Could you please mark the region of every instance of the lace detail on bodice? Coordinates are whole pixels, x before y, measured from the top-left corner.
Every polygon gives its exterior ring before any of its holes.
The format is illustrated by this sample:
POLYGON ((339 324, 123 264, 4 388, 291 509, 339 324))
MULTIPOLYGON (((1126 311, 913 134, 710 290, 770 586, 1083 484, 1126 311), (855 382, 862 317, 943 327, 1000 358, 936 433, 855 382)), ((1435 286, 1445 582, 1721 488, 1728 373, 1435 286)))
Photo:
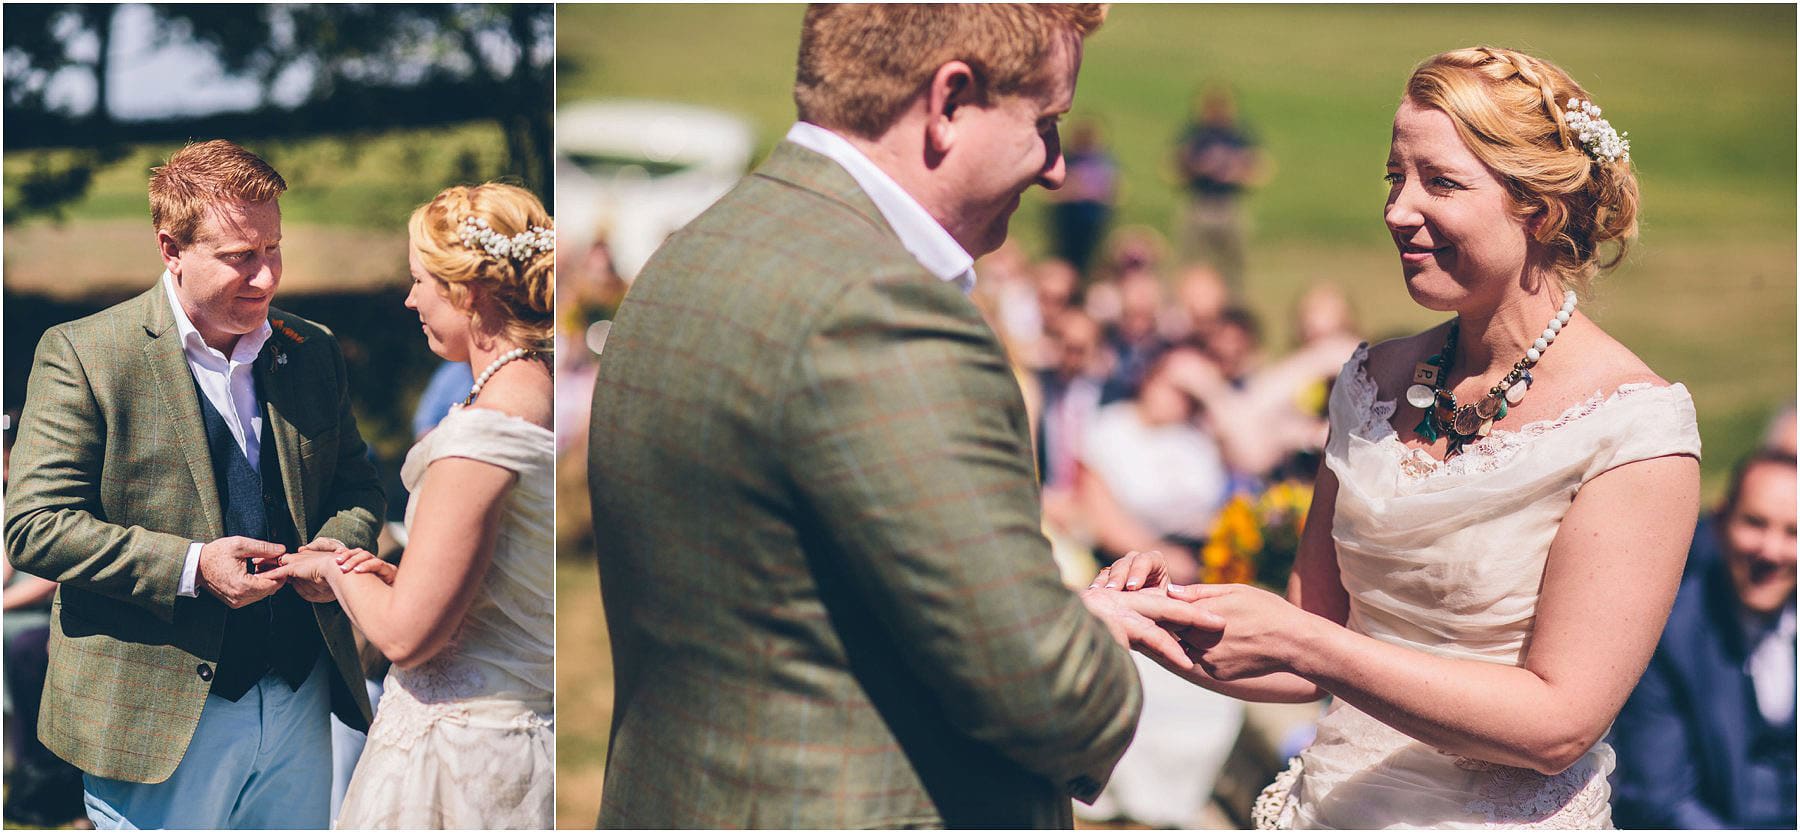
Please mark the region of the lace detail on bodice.
POLYGON ((1477 789, 1477 796, 1464 807, 1478 818, 1485 818, 1488 827, 1543 829, 1566 829, 1590 826, 1594 820, 1610 815, 1605 778, 1598 777, 1590 761, 1584 761, 1554 776, 1546 776, 1532 770, 1496 765, 1487 770, 1477 789))
POLYGON ((377 714, 377 722, 385 736, 400 748, 410 749, 442 723, 467 727, 470 713, 465 699, 481 692, 486 681, 479 667, 458 661, 454 650, 447 648, 426 662, 409 669, 395 667, 390 671, 377 714))
POLYGON ((1557 417, 1528 423, 1515 430, 1494 429, 1489 436, 1467 444, 1457 456, 1440 461, 1421 448, 1409 447, 1402 442, 1392 424, 1398 400, 1380 400, 1378 386, 1367 374, 1368 345, 1361 345, 1352 358, 1353 371, 1346 380, 1351 401, 1359 406, 1351 425, 1355 433, 1367 439, 1391 446, 1399 457, 1398 464, 1402 473, 1415 480, 1441 475, 1445 476, 1493 472, 1504 466, 1533 441, 1555 430, 1591 415, 1613 402, 1658 386, 1648 383, 1623 384, 1611 394, 1596 392, 1583 401, 1573 404, 1557 417))
POLYGON ((1260 792, 1254 802, 1251 815, 1254 828, 1261 830, 1293 829, 1297 806, 1291 792, 1299 781, 1303 767, 1301 758, 1295 757, 1290 759, 1288 766, 1276 776, 1274 780, 1260 792))

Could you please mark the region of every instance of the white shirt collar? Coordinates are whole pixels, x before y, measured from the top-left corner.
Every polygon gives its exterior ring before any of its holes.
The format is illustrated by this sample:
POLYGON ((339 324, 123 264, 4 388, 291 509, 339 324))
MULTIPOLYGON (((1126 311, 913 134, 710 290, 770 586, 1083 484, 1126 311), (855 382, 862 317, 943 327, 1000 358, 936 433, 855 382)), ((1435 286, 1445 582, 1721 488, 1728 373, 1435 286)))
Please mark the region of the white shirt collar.
POLYGON ((237 341, 230 358, 206 343, 186 313, 174 288, 174 277, 166 269, 161 278, 185 352, 196 361, 209 356, 215 361, 245 364, 254 360, 272 334, 272 328, 266 319, 254 330, 241 336, 237 341))
POLYGON ((930 273, 942 280, 954 283, 966 294, 972 292, 976 278, 972 257, 928 212, 922 205, 851 143, 828 129, 806 122, 796 122, 786 135, 787 140, 832 159, 845 169, 875 204, 909 253, 930 273))

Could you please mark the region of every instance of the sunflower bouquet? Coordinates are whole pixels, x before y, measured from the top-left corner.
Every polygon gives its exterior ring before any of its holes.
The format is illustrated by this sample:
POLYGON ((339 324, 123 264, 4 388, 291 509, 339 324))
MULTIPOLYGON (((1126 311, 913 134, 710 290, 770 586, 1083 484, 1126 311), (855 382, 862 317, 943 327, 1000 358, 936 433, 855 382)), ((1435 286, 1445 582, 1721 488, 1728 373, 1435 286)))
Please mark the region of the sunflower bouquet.
POLYGON ((1221 511, 1201 551, 1200 580, 1206 583, 1256 583, 1280 592, 1284 589, 1294 561, 1313 491, 1311 484, 1294 480, 1276 482, 1257 495, 1235 494, 1221 511))

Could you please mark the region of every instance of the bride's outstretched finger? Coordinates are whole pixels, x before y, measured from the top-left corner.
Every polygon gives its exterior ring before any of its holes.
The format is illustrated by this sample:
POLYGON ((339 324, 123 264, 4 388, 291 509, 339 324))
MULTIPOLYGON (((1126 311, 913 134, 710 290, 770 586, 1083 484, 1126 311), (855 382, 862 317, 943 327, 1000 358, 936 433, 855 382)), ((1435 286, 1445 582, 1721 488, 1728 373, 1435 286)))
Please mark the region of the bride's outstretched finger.
POLYGON ((1116 589, 1116 584, 1109 584, 1110 578, 1112 574, 1112 568, 1110 565, 1101 568, 1089 586, 1090 589, 1099 589, 1103 588, 1116 589))
POLYGON ((1237 592, 1236 588, 1244 585, 1195 583, 1184 585, 1169 584, 1166 589, 1168 597, 1183 601, 1190 602, 1219 597, 1237 592))

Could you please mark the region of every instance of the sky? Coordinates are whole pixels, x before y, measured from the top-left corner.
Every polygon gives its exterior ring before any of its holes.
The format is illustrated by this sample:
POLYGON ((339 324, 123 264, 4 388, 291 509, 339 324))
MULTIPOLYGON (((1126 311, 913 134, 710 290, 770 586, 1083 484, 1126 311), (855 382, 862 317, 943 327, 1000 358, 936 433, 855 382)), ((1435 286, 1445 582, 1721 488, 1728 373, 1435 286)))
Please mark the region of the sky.
MULTIPOLYGON (((226 78, 219 64, 204 50, 181 40, 160 45, 154 43, 153 14, 147 6, 136 4, 124 6, 113 20, 110 112, 118 120, 134 120, 247 109, 258 104, 258 88, 254 80, 226 78)), ((59 72, 49 83, 50 105, 83 113, 92 106, 96 93, 95 82, 86 67, 72 67, 59 72)), ((279 75, 271 94, 277 104, 289 106, 300 102, 310 90, 310 76, 299 66, 279 75)), ((71 45, 77 58, 92 59, 98 48, 98 38, 86 32, 71 45)))

